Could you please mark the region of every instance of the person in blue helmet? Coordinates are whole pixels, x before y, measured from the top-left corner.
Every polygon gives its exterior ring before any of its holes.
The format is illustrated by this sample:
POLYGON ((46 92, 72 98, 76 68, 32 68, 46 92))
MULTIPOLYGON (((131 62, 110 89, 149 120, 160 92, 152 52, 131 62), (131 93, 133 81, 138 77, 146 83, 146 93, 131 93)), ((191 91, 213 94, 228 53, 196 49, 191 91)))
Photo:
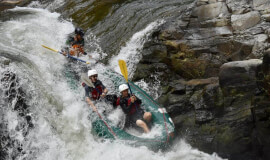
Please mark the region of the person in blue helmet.
POLYGON ((68 37, 67 42, 66 40, 66 45, 70 46, 63 51, 63 55, 67 55, 68 54, 72 56, 76 56, 79 57, 81 55, 87 55, 86 51, 85 53, 84 50, 84 40, 83 35, 84 37, 84 31, 80 28, 75 28, 75 36, 71 37, 73 36, 68 37))

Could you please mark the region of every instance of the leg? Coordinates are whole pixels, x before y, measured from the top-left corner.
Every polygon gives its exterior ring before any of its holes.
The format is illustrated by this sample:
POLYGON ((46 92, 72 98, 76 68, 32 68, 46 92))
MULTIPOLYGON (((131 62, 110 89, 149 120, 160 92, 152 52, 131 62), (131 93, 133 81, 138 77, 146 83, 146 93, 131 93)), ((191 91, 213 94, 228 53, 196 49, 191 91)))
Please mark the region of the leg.
POLYGON ((150 123, 149 122, 151 121, 152 115, 150 112, 145 112, 143 116, 143 119, 147 121, 146 122, 150 123))
POLYGON ((141 120, 137 120, 136 123, 136 125, 142 128, 143 128, 143 129, 145 133, 149 133, 150 131, 148 127, 145 122, 144 122, 141 120))

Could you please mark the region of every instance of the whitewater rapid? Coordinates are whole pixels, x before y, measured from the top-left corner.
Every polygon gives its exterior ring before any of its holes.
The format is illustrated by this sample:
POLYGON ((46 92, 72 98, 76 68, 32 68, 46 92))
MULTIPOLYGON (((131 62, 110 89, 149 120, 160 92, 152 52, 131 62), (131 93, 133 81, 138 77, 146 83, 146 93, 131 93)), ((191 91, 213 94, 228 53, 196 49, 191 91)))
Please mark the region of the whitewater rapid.
MULTIPOLYGON (((10 10, 6 13, 10 18, 0 21, 0 56, 9 57, 12 61, 9 66, 1 67, 0 72, 1 76, 6 70, 15 73, 18 78, 17 86, 22 88, 26 94, 25 98, 29 109, 28 113, 32 118, 33 127, 31 127, 26 135, 22 127, 22 118, 13 108, 12 104, 17 103, 15 98, 12 103, 1 104, 2 110, 1 122, 7 126, 7 133, 11 139, 20 144, 22 151, 17 152, 13 145, 8 146, 1 144, 8 153, 7 159, 16 159, 20 160, 24 159, 53 160, 87 160, 91 159, 102 160, 112 159, 113 160, 127 159, 134 160, 177 160, 175 159, 192 160, 196 159, 205 160, 216 160, 221 159, 215 154, 210 155, 193 148, 181 138, 175 140, 175 143, 171 149, 165 152, 154 152, 145 147, 134 147, 128 146, 119 142, 102 141, 91 134, 91 125, 89 117, 91 110, 86 104, 84 100, 84 91, 78 82, 76 89, 72 88, 66 76, 66 70, 73 70, 75 74, 81 72, 80 67, 71 67, 67 65, 69 62, 64 56, 50 51, 40 46, 43 44, 55 49, 59 50, 65 42, 67 35, 73 32, 75 27, 70 20, 62 19, 60 14, 46 9, 33 8, 29 7, 18 7, 10 10)), ((77 64, 83 68, 95 68, 99 70, 104 70, 111 67, 117 71, 117 59, 121 58, 127 61, 132 76, 135 66, 140 59, 140 51, 147 37, 157 26, 163 24, 162 20, 150 23, 142 30, 134 34, 118 54, 119 55, 111 59, 109 65, 105 66, 100 64, 87 66, 77 64)), ((86 43, 95 43, 96 46, 98 41, 91 33, 91 31, 87 31, 86 38, 86 43)), ((98 58, 107 57, 100 48, 99 50, 88 50, 98 58)), ((151 92, 145 82, 138 82, 143 88, 148 89, 151 95, 157 95, 151 92)), ((109 86, 111 82, 101 75, 99 79, 103 80, 105 85, 109 86)), ((109 87, 111 93, 117 93, 109 87)), ((2 83, 0 88, 5 89, 2 83)), ((1 97, 1 102, 3 102, 4 97, 1 97)))

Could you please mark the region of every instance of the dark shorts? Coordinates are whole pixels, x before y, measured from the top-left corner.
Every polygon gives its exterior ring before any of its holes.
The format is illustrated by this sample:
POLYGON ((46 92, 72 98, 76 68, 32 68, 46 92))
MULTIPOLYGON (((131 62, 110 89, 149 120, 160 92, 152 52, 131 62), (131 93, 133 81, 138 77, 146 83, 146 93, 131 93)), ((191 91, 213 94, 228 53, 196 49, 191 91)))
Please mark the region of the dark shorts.
POLYGON ((133 127, 137 128, 138 126, 136 125, 136 121, 139 120, 141 120, 145 122, 145 120, 143 118, 145 112, 143 110, 139 110, 137 111, 133 114, 128 117, 127 118, 127 123, 126 121, 127 127, 133 127))

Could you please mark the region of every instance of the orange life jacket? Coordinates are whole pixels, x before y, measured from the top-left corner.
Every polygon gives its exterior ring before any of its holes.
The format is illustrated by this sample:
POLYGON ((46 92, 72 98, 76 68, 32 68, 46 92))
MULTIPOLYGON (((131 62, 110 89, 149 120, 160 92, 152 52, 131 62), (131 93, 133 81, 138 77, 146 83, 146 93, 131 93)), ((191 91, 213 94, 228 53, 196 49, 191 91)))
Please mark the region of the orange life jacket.
POLYGON ((74 44, 74 46, 73 44, 69 52, 69 53, 71 56, 75 56, 79 53, 83 54, 84 52, 84 50, 82 46, 78 44, 74 44))

